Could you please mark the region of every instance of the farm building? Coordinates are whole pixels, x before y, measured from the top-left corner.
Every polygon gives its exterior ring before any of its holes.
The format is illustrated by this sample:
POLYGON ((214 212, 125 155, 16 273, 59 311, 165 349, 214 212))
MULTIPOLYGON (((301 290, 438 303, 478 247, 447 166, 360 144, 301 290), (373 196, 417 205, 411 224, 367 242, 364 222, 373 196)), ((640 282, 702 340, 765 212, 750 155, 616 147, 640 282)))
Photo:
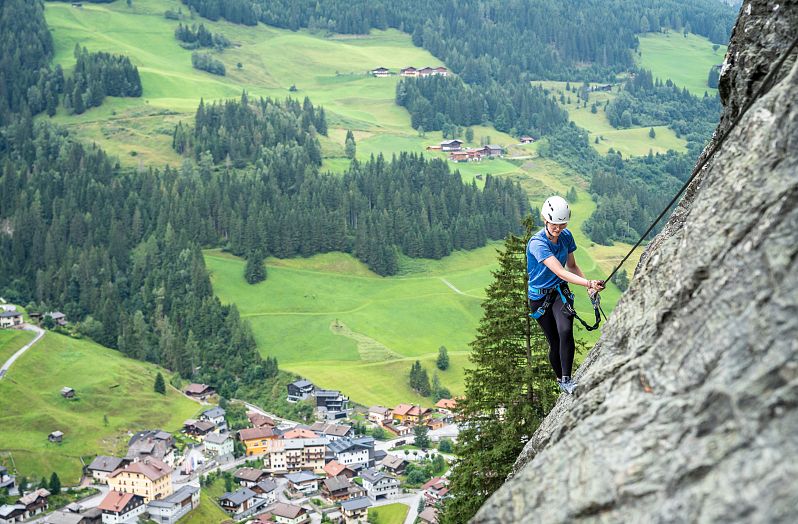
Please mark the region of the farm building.
POLYGON ((380 67, 370 71, 370 74, 375 77, 386 77, 390 76, 390 70, 386 68, 382 67, 380 67))
POLYGON ((70 399, 75 397, 76 393, 74 389, 66 386, 61 389, 60 393, 63 398, 65 398, 70 399))
POLYGON ((61 443, 63 439, 64 433, 60 431, 52 431, 48 436, 48 440, 51 442, 61 443))
POLYGON ((462 148, 463 142, 457 139, 450 140, 444 141, 440 143, 441 150, 445 152, 454 151, 458 151, 462 148))
POLYGON ((191 383, 185 388, 184 393, 190 397, 197 398, 203 400, 207 397, 215 393, 214 389, 210 386, 205 384, 201 384, 191 383))
POLYGON ((16 311, 4 311, 0 313, 0 328, 11 328, 21 326, 23 323, 23 318, 21 313, 16 311))

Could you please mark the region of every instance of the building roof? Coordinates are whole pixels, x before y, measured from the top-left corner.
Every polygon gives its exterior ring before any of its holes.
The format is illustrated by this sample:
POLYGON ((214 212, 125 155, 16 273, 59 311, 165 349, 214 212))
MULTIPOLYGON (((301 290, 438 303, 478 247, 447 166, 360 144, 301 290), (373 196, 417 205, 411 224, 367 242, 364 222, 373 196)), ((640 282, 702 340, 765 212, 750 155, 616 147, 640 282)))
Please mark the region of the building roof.
POLYGON ((186 421, 185 426, 194 428, 198 431, 207 432, 215 428, 215 426, 212 422, 205 420, 196 420, 192 421, 186 421))
POLYGON ((23 315, 19 311, 15 311, 2 311, 4 312, 0 313, 0 318, 4 318, 19 317, 23 315))
POLYGON ((349 488, 352 484, 348 477, 342 475, 337 476, 328 478, 323 481, 324 486, 331 492, 338 491, 349 488))
POLYGON ((219 500, 226 500, 230 501, 233 505, 238 506, 251 499, 255 497, 256 493, 250 489, 246 487, 244 487, 232 493, 225 493, 219 500))
POLYGON ((239 431, 239 439, 243 441, 247 440, 266 439, 276 437, 276 435, 273 428, 268 426, 264 427, 256 428, 251 428, 243 429, 239 431))
POLYGON ((308 471, 298 471, 300 472, 290 473, 285 475, 285 478, 290 482, 294 484, 298 484, 315 480, 318 480, 318 477, 314 474, 308 471))
POLYGON ((343 471, 347 469, 351 469, 335 460, 333 460, 324 465, 324 470, 329 476, 334 477, 340 475, 343 471))
POLYGON ((420 489, 425 490, 431 488, 437 489, 441 489, 446 486, 447 482, 444 478, 440 477, 434 477, 426 483, 422 485, 420 489))
POLYGON ((406 464, 407 462, 404 458, 394 455, 388 454, 382 461, 382 465, 391 469, 395 469, 399 467, 404 463, 406 464))
POLYGON ((433 507, 426 507, 422 512, 418 514, 418 518, 430 524, 437 524, 437 509, 433 507))
POLYGON ((278 488, 277 484, 274 480, 270 479, 265 479, 252 486, 252 488, 258 488, 261 492, 265 493, 269 493, 273 491, 278 488))
POLYGON ((499 145, 491 144, 489 144, 485 146, 486 148, 493 149, 503 150, 503 147, 499 145))
POLYGON ((236 470, 234 477, 243 480, 252 482, 256 482, 265 474, 262 470, 248 467, 247 467, 236 470))
POLYGON ((44 522, 48 524, 82 524, 87 515, 63 510, 58 510, 46 516, 44 522))
POLYGON ((191 383, 184 389, 185 393, 190 394, 201 394, 212 388, 209 385, 203 384, 191 383))
POLYGON ((390 70, 384 67, 379 67, 372 70, 373 71, 388 71, 390 70))
POLYGON ((293 428, 282 435, 281 438, 286 439, 311 439, 318 438, 319 434, 309 429, 301 428, 293 428))
POLYGON ((0 506, 0 517, 6 517, 10 515, 16 511, 24 512, 26 508, 25 505, 19 504, 15 504, 13 505, 4 505, 0 506))
POLYGON ((43 488, 40 488, 19 498, 17 502, 26 506, 33 503, 40 497, 48 497, 51 493, 47 490, 43 488))
POLYGON ((230 433, 210 433, 205 437, 204 442, 207 443, 221 445, 231 438, 230 433))
POLYGON ((248 412, 247 416, 251 424, 255 427, 260 427, 268 425, 271 426, 276 426, 275 421, 270 417, 260 414, 252 412, 248 412))
POLYGON ((374 447, 374 440, 370 437, 366 437, 357 439, 353 439, 346 437, 330 442, 328 445, 329 450, 335 454, 344 452, 352 448, 362 448, 366 449, 374 447))
POLYGON ((345 436, 352 430, 352 426, 348 425, 334 424, 327 424, 323 422, 315 422, 310 429, 314 431, 325 435, 329 435, 341 437, 345 436))
POLYGON ((371 470, 364 470, 360 472, 360 477, 365 481, 367 481, 372 484, 376 483, 386 478, 393 480, 397 480, 395 478, 382 472, 371 470))
POLYGON ((62 314, 64 313, 57 311, 53 311, 55 312, 50 312, 45 314, 45 316, 49 316, 54 320, 64 319, 66 314, 62 314))
POLYGON ((463 142, 457 139, 451 139, 453 140, 449 140, 443 141, 439 144, 444 145, 450 145, 455 143, 462 144, 463 142))
POLYGON ((367 497, 358 497, 341 503, 341 508, 347 511, 354 511, 364 509, 372 506, 371 500, 367 497))
POLYGON ((51 432, 49 436, 56 437, 63 437, 64 433, 58 430, 51 432))
POLYGON ((334 398, 342 396, 340 390, 330 390, 316 389, 314 393, 315 397, 330 397, 334 398))
POLYGON ((309 381, 305 379, 301 379, 292 383, 291 385, 301 389, 309 386, 313 386, 312 382, 309 381))
POLYGON ((391 410, 389 408, 381 406, 374 406, 370 408, 369 409, 369 413, 376 413, 384 416, 388 414, 391 410))
MULTIPOLYGON (((185 500, 191 497, 201 489, 197 487, 189 485, 185 485, 167 497, 159 501, 161 504, 165 504, 165 507, 182 503, 185 500)), ((152 501, 148 504, 152 505, 156 501, 152 501)))
POLYGON ((88 467, 89 470, 109 472, 109 473, 119 468, 124 461, 124 459, 110 456, 101 456, 96 457, 90 464, 88 467))
POLYGON ((307 511, 304 508, 290 504, 280 503, 278 502, 268 510, 275 516, 291 519, 294 519, 299 516, 305 513, 307 511))
POLYGON ((435 404, 435 408, 436 407, 444 409, 454 409, 456 406, 456 401, 453 399, 441 399, 435 404))
POLYGON ((124 493, 112 490, 111 490, 98 506, 101 510, 113 512, 121 512, 136 495, 132 493, 124 493))
POLYGON ((208 418, 216 418, 225 416, 226 412, 223 408, 216 406, 203 412, 202 415, 208 418))
POLYGON ((109 478, 113 478, 125 472, 136 474, 142 474, 152 481, 155 481, 163 477, 172 473, 172 468, 158 459, 152 458, 147 458, 141 461, 134 462, 124 467, 119 468, 109 474, 109 478))

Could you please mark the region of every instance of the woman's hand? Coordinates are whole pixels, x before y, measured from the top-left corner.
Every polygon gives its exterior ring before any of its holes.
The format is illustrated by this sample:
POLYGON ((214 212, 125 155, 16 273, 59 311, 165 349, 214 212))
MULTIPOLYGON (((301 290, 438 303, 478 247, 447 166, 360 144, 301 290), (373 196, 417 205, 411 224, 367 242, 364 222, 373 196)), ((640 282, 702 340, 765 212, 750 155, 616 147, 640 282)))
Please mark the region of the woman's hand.
POLYGON ((596 293, 603 291, 605 288, 605 282, 601 280, 588 280, 588 287, 587 285, 588 292, 591 297, 596 293))

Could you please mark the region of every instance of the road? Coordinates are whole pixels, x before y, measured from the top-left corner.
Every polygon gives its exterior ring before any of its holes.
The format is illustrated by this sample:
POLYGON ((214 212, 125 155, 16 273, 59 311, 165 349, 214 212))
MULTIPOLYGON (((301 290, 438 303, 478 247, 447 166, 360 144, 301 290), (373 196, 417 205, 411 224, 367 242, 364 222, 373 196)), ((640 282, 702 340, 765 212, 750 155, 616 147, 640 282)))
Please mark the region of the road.
POLYGON ((12 355, 0 368, 0 380, 2 380, 10 367, 16 360, 43 337, 45 333, 45 330, 36 326, 24 323, 22 329, 35 332, 36 334, 35 338, 12 355))

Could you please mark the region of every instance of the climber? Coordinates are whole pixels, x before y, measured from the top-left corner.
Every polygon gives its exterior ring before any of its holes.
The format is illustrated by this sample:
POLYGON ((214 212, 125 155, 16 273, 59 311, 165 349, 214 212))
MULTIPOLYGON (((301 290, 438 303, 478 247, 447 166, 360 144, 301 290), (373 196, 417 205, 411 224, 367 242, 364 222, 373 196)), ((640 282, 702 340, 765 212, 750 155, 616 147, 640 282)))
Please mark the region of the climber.
POLYGON ((561 390, 569 394, 575 390, 576 384, 571 378, 575 349, 573 334, 573 321, 575 313, 573 309, 572 296, 568 288, 568 283, 585 286, 592 300, 605 287, 602 280, 587 280, 577 264, 573 253, 577 248, 572 234, 566 227, 571 214, 568 204, 562 197, 552 196, 545 201, 541 210, 544 226, 541 230, 531 237, 527 245, 528 296, 531 316, 536 319, 547 339, 549 346, 549 359, 561 390))

